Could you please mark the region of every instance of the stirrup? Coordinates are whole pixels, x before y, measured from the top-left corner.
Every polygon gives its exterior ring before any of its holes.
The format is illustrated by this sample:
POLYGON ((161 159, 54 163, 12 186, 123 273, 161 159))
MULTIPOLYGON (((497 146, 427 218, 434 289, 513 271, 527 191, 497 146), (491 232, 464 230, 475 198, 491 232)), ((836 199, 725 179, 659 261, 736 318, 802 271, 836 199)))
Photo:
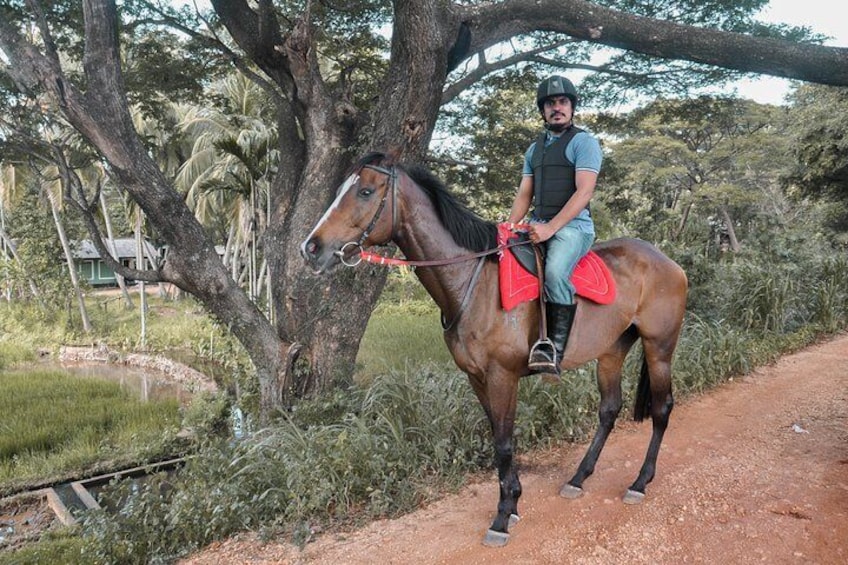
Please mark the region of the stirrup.
POLYGON ((557 362, 555 346, 550 339, 544 338, 536 341, 531 349, 528 361, 528 367, 531 374, 540 374, 546 382, 556 383, 560 381, 560 370, 557 362))
POLYGON ((544 338, 536 341, 530 349, 530 355, 527 361, 527 365, 531 371, 541 372, 548 371, 558 373, 557 368, 556 349, 553 342, 549 338, 544 338))

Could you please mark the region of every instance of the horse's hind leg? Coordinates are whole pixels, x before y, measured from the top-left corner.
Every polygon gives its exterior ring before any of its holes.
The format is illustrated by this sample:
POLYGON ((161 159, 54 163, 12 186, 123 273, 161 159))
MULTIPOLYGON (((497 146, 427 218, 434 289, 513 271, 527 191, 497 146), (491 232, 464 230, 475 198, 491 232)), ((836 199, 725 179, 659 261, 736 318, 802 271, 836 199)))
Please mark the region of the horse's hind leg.
POLYGON ((597 367, 597 378, 600 395, 599 416, 599 425, 588 449, 575 474, 560 490, 560 495, 566 498, 576 498, 582 495, 582 485, 585 479, 593 473, 598 459, 608 437, 613 429, 617 418, 622 406, 621 371, 626 355, 638 336, 632 326, 623 334, 610 351, 599 357, 597 367))
POLYGON ((640 421, 650 413, 652 420, 652 434, 646 456, 637 479, 629 488, 622 501, 628 504, 638 504, 644 499, 646 486, 654 478, 658 454, 674 403, 672 391, 671 372, 671 363, 674 347, 674 341, 670 347, 651 340, 642 339, 646 357, 643 360, 634 413, 634 419, 640 421))

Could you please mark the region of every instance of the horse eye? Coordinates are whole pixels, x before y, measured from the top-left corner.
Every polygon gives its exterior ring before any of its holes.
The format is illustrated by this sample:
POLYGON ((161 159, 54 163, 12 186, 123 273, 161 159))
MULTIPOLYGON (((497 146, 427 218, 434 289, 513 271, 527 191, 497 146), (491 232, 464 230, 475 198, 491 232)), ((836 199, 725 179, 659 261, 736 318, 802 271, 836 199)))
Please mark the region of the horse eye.
POLYGON ((374 189, 370 187, 361 187, 359 191, 359 196, 363 197, 367 197, 371 196, 374 192, 374 189))

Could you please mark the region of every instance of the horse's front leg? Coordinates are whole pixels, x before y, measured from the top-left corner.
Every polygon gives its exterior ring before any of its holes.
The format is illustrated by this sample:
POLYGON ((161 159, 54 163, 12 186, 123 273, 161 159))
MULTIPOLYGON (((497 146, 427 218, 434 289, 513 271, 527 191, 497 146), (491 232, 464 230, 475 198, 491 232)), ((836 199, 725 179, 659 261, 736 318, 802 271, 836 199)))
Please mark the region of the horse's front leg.
POLYGON ((517 470, 514 460, 514 450, 513 435, 517 398, 518 378, 490 373, 485 383, 477 383, 474 387, 491 423, 495 452, 495 463, 498 471, 499 489, 499 501, 495 518, 483 541, 485 546, 496 547, 505 546, 509 539, 509 527, 515 524, 519 519, 517 504, 522 492, 517 470))
POLYGON ((514 422, 510 421, 507 425, 493 425, 495 453, 495 462, 498 470, 499 488, 500 493, 496 516, 483 541, 484 545, 492 547, 505 546, 509 539, 509 527, 518 522, 519 518, 517 504, 522 492, 521 486, 516 465, 514 464, 513 433, 514 422))

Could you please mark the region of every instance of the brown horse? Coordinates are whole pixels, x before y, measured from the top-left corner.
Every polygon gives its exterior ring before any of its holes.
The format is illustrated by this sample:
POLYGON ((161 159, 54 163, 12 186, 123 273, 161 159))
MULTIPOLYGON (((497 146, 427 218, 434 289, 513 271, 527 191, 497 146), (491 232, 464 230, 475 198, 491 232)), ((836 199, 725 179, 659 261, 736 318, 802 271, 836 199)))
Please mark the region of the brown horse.
MULTIPOLYGON (((539 303, 525 303, 506 313, 500 304, 497 261, 474 257, 496 246, 496 225, 482 220, 458 202, 434 176, 421 167, 402 168, 385 155, 374 152, 364 157, 340 188, 337 197, 301 246, 302 255, 317 274, 327 272, 343 263, 351 263, 361 247, 395 242, 408 260, 440 265, 416 268, 416 274, 442 312, 445 339, 458 367, 466 373, 492 427, 500 490, 497 514, 483 542, 494 547, 508 543, 508 527, 518 519, 517 503, 522 491, 513 459, 513 435, 519 379, 527 374, 528 351, 538 337, 539 303)), ((599 427, 574 476, 563 486, 560 494, 567 498, 580 497, 584 480, 592 474, 600 453, 622 407, 621 370, 627 351, 641 337, 644 354, 634 413, 637 421, 651 415, 654 430, 642 468, 623 498, 625 504, 642 502, 647 484, 653 479, 658 452, 672 409, 671 364, 685 310, 687 279, 682 269, 653 246, 637 239, 618 239, 594 245, 593 249, 603 258, 615 278, 618 293, 614 302, 604 306, 579 298, 575 323, 561 365, 568 370, 597 358, 597 380, 600 393, 599 427)))

